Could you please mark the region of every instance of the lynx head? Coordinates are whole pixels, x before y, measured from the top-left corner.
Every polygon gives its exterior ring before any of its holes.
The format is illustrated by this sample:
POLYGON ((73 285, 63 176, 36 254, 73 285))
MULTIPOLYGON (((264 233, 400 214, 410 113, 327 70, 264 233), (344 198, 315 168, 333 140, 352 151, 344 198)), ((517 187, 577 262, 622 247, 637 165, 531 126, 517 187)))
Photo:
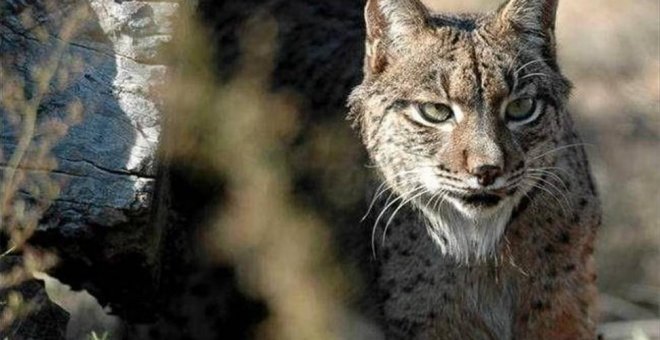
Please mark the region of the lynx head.
POLYGON ((533 169, 553 163, 553 156, 543 154, 554 148, 570 123, 564 109, 571 85, 560 73, 555 57, 554 26, 557 0, 510 0, 493 13, 453 15, 431 13, 419 0, 368 0, 365 11, 367 32, 364 80, 353 92, 349 100, 350 116, 360 131, 370 156, 386 182, 403 200, 408 199, 427 216, 431 234, 444 252, 460 260, 481 259, 493 253, 515 206, 523 195, 534 187, 533 169))

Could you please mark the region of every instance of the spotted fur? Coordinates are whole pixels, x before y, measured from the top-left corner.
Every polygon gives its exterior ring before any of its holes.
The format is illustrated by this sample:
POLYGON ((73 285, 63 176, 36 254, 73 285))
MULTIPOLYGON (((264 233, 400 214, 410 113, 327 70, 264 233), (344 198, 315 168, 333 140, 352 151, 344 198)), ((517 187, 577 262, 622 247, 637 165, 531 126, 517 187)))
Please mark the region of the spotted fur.
POLYGON ((554 31, 557 0, 510 0, 492 13, 459 15, 431 13, 417 0, 369 0, 365 9, 367 31, 364 79, 349 98, 350 116, 390 194, 381 194, 373 221, 376 230, 385 233, 381 242, 373 242, 380 266, 378 284, 382 294, 382 317, 388 339, 594 339, 595 276, 592 261, 594 233, 600 223, 600 207, 583 147, 566 108, 571 86, 561 72, 556 59, 554 31), (535 106, 529 121, 520 122, 504 119, 507 105, 519 98, 531 98, 535 106), (420 118, 420 104, 444 104, 452 110, 452 119, 437 124, 420 118))

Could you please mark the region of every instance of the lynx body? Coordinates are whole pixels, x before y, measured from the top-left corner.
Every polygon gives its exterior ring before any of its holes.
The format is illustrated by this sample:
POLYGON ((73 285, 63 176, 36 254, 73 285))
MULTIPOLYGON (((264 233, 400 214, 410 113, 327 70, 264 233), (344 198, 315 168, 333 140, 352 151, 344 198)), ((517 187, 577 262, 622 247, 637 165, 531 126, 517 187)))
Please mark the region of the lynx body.
POLYGON ((560 72, 555 53, 554 26, 557 0, 511 0, 492 13, 462 15, 432 14, 417 0, 369 0, 365 10, 367 33, 364 79, 349 98, 350 115, 390 195, 378 191, 372 221, 384 235, 373 240, 379 268, 376 281, 380 295, 380 320, 389 339, 595 339, 595 277, 592 259, 595 232, 600 222, 600 205, 593 185, 585 152, 566 108, 571 85, 560 72))

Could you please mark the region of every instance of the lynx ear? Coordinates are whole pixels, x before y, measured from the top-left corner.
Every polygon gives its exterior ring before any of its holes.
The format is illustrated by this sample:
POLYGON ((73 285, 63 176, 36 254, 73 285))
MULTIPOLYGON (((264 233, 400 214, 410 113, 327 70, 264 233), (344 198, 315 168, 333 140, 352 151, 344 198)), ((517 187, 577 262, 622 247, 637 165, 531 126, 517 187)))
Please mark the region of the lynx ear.
POLYGON ((429 17, 428 11, 419 0, 368 0, 365 9, 365 16, 367 36, 366 41, 366 48, 365 71, 369 74, 377 74, 383 71, 393 56, 402 53, 402 47, 406 41, 428 28, 427 22, 429 17))
POLYGON ((554 33, 557 9, 559 0, 510 0, 503 5, 499 12, 499 16, 500 24, 506 27, 512 28, 519 32, 540 34, 542 36, 552 37, 554 33))

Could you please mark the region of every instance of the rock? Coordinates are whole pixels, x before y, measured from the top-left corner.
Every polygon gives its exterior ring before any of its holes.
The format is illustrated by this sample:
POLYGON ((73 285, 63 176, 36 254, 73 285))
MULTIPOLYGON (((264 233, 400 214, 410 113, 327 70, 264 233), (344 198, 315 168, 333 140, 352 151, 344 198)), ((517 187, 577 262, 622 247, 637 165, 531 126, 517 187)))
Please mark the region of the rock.
MULTIPOLYGON (((57 0, 8 0, 0 2, 0 197, 9 192, 15 193, 4 206, 0 201, 0 226, 6 231, 17 225, 37 225, 30 243, 53 250, 61 259, 53 274, 77 289, 86 288, 104 303, 115 307, 115 313, 139 314, 148 306, 157 282, 160 229, 149 223, 158 174, 157 157, 162 120, 160 105, 153 92, 164 83, 167 68, 158 57, 171 38, 174 19, 180 4, 174 1, 57 0), (29 136, 27 145, 20 136, 29 136), (116 283, 117 276, 126 278, 116 283)), ((0 253, 4 251, 5 243, 0 242, 0 253)))
MULTIPOLYGON (((0 314, 2 322, 10 320, 8 325, 3 324, 0 330, 0 338, 23 340, 31 339, 38 340, 64 340, 69 319, 69 314, 51 301, 46 293, 43 281, 29 277, 7 286, 5 280, 0 280, 0 314)), ((21 270, 21 260, 18 256, 0 257, 0 275, 6 278, 14 270, 21 270)))
MULTIPOLYGON (((72 0, 53 2, 54 7, 44 0, 34 1, 11 1, 2 5, 0 21, 0 50, 3 78, 14 80, 13 84, 35 92, 17 100, 29 101, 31 96, 44 95, 38 105, 36 124, 38 130, 20 167, 28 171, 27 179, 20 189, 40 200, 39 190, 30 190, 36 177, 40 177, 48 168, 45 161, 33 155, 49 136, 48 125, 54 121, 66 128, 66 134, 51 138, 52 152, 56 166, 48 177, 60 187, 52 205, 48 220, 42 221, 40 228, 56 229, 65 234, 74 234, 90 225, 108 227, 129 222, 131 216, 146 214, 153 194, 156 171, 155 158, 160 131, 161 119, 158 103, 149 95, 164 81, 166 67, 158 62, 158 52, 171 38, 172 19, 179 5, 175 2, 118 2, 110 0, 72 0), (53 59, 57 64, 48 88, 41 94, 37 89, 39 80, 34 71, 46 65, 53 59), (70 105, 78 105, 82 110, 79 117, 67 117, 70 105), (70 23, 77 23, 72 34, 65 33, 70 23)), ((0 137, 2 152, 0 167, 6 169, 9 157, 16 151, 21 132, 20 121, 21 112, 5 102, 0 107, 0 137)), ((12 84, 4 83, 3 90, 7 91, 12 84)))

